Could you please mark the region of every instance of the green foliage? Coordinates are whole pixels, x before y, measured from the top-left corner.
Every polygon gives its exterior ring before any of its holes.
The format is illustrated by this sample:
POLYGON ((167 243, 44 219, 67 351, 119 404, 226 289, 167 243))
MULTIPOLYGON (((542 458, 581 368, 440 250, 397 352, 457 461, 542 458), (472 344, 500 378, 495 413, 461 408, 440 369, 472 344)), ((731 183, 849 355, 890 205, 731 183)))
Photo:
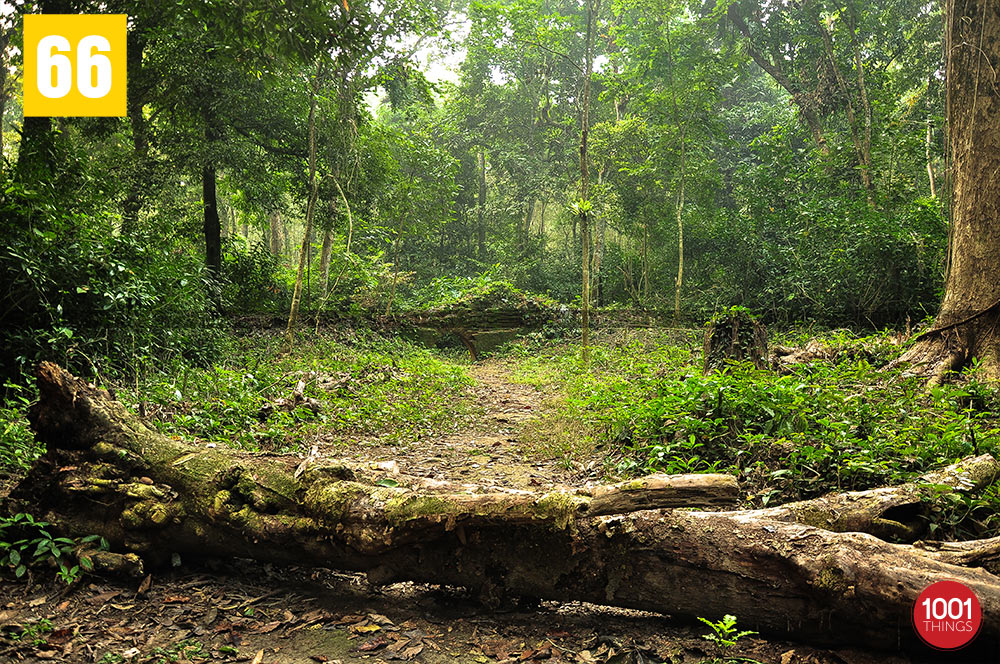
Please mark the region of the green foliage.
MULTIPOLYGON (((876 367, 900 353, 889 333, 859 338, 841 331, 826 338, 838 359, 801 364, 782 374, 744 364, 731 364, 727 371, 702 375, 694 337, 685 346, 659 335, 630 335, 592 348, 593 362, 588 367, 577 354, 561 347, 525 358, 521 378, 538 384, 559 385, 565 393, 560 419, 588 424, 597 443, 607 445, 620 473, 730 472, 739 475, 752 504, 763 505, 813 497, 834 490, 863 489, 909 481, 924 472, 974 454, 1000 452, 1000 423, 995 416, 1000 399, 998 389, 969 377, 961 384, 937 387, 925 394, 922 380, 876 367)), ((986 537, 1000 532, 996 490, 975 498, 947 497, 949 507, 941 507, 930 528, 936 536, 972 535, 986 537)))
POLYGON ((75 540, 63 537, 53 537, 48 529, 52 525, 43 521, 36 521, 31 514, 19 513, 12 516, 0 518, 0 567, 10 570, 17 579, 23 577, 31 566, 42 564, 50 564, 57 568, 57 577, 68 585, 76 581, 83 572, 93 568, 88 557, 82 557, 77 565, 72 559, 75 549, 82 545, 96 543, 104 551, 108 546, 99 536, 89 536, 75 540))
POLYGON ((757 634, 757 632, 748 630, 740 631, 736 628, 737 619, 734 615, 727 614, 722 619, 713 622, 703 617, 697 617, 700 621, 709 626, 713 630, 710 634, 701 635, 703 639, 715 643, 722 651, 727 651, 737 644, 739 640, 745 637, 757 634))
POLYGON ((0 216, 8 221, 0 226, 0 279, 6 286, 0 294, 3 326, 0 330, 0 374, 9 378, 28 373, 40 359, 54 360, 82 374, 93 374, 97 359, 102 360, 101 371, 128 369, 131 358, 181 354, 203 361, 212 354, 218 335, 210 310, 209 293, 199 262, 188 255, 154 250, 152 238, 108 234, 105 219, 77 216, 54 209, 39 219, 39 208, 49 210, 55 203, 44 194, 15 188, 0 204, 0 216))
POLYGON ((20 642, 30 646, 38 646, 46 644, 47 641, 44 635, 53 632, 53 625, 51 621, 45 618, 31 622, 24 626, 21 632, 12 635, 12 640, 16 642, 20 642))
POLYGON ((25 471, 42 452, 35 440, 26 417, 26 411, 31 399, 31 389, 9 382, 4 385, 6 400, 0 404, 0 470, 25 471))
POLYGON ((247 245, 241 241, 234 241, 230 239, 224 243, 224 247, 221 279, 223 308, 228 311, 249 312, 270 311, 281 312, 286 311, 289 305, 291 296, 290 290, 279 282, 279 259, 261 243, 247 245))
POLYGON ((199 659, 206 660, 211 658, 211 653, 205 649, 204 643, 192 638, 183 640, 166 647, 156 647, 151 652, 148 660, 156 664, 165 664, 182 661, 195 661, 199 659))
POLYGON ((412 294, 405 302, 407 308, 419 310, 426 309, 444 308, 458 304, 465 304, 474 309, 539 309, 559 306, 557 302, 549 297, 529 293, 517 288, 509 281, 500 276, 500 266, 496 265, 481 274, 471 277, 452 276, 435 278, 424 285, 413 288, 412 294))
POLYGON ((138 385, 123 383, 118 395, 130 404, 144 403, 154 426, 164 433, 251 450, 292 451, 305 446, 316 436, 340 438, 382 436, 394 440, 416 440, 424 435, 453 428, 472 411, 463 393, 470 381, 461 365, 447 360, 411 343, 361 332, 301 339, 291 355, 281 355, 281 341, 269 335, 237 338, 224 357, 209 369, 181 362, 167 368, 161 364, 141 376, 138 385), (323 410, 317 415, 303 406, 290 413, 278 408, 262 417, 262 407, 289 396, 300 377, 306 380, 305 397, 317 398, 323 410))

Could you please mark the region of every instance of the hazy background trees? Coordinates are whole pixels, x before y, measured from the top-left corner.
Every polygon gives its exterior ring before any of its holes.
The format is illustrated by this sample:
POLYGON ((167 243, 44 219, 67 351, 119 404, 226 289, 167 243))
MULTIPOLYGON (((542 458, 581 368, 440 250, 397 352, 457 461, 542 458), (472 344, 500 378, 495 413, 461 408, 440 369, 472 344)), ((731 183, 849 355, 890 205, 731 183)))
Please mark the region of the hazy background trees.
POLYGON ((773 320, 881 326, 923 318, 936 309, 942 282, 949 180, 944 133, 941 6, 913 0, 818 0, 797 4, 663 0, 456 2, 301 0, 277 9, 267 2, 80 2, 57 3, 59 11, 115 11, 130 14, 128 117, 23 122, 20 113, 20 13, 54 10, 44 1, 4 5, 2 103, 3 197, 0 203, 0 324, 4 331, 2 370, 11 374, 42 356, 85 366, 90 356, 153 357, 163 353, 211 354, 220 319, 256 310, 287 314, 304 238, 302 310, 363 315, 423 306, 471 279, 501 279, 568 303, 581 303, 581 191, 587 191, 589 282, 593 306, 644 308, 698 323, 722 306, 745 305, 773 320), (584 98, 588 10, 593 14, 593 74, 590 78, 587 187, 582 187, 579 150, 584 98), (309 116, 314 101, 315 177, 310 179, 309 116), (311 235, 304 239, 311 181, 316 191, 311 235))

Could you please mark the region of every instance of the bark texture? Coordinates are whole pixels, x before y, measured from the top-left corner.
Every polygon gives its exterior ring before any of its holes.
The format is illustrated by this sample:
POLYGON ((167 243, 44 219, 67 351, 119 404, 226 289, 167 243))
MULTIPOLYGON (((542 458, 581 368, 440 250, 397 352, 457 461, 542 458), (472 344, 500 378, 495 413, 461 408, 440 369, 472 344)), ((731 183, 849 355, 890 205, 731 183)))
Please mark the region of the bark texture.
POLYGON ((1000 379, 1000 335, 998 331, 1000 300, 1000 122, 1000 5, 994 0, 948 0, 946 45, 947 61, 947 98, 953 179, 948 269, 944 298, 934 325, 902 359, 938 383, 948 372, 958 369, 973 358, 978 358, 987 378, 1000 379))
POLYGON ((977 646, 995 654, 1000 632, 1000 579, 986 570, 956 565, 995 559, 998 544, 991 540, 933 548, 890 544, 864 533, 834 533, 822 528, 770 519, 756 512, 719 512, 658 509, 677 504, 716 506, 732 500, 733 478, 659 477, 603 489, 557 490, 542 494, 505 490, 481 491, 423 480, 409 486, 379 486, 377 470, 344 464, 316 465, 290 457, 256 456, 183 443, 155 433, 110 396, 48 363, 39 368, 40 402, 32 409, 31 422, 49 450, 13 494, 8 509, 26 507, 62 526, 68 534, 99 533, 108 538, 115 552, 136 553, 153 562, 169 559, 170 554, 252 557, 256 559, 366 571, 374 585, 410 579, 473 588, 489 604, 515 595, 587 601, 691 617, 737 614, 742 626, 819 643, 853 644, 890 649, 917 646, 910 623, 911 606, 922 589, 935 580, 951 578, 970 586, 982 602, 984 621, 977 646))
POLYGON ((713 318, 707 327, 703 342, 704 372, 722 370, 731 362, 748 361, 761 370, 768 367, 768 349, 767 332, 765 326, 744 310, 734 309, 713 318))
POLYGON ((214 165, 208 165, 203 168, 202 178, 203 190, 203 230, 206 252, 206 265, 213 278, 219 278, 221 271, 221 227, 217 199, 217 173, 214 165))

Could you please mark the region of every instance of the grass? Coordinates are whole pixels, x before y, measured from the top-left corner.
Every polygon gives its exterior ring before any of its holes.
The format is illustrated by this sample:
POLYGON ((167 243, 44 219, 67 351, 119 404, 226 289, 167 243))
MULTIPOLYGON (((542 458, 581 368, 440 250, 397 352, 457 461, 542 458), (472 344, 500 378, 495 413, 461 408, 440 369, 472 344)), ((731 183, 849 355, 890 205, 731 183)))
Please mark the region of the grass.
MULTIPOLYGON (((291 353, 283 353, 280 336, 268 331, 231 338, 226 352, 211 367, 199 366, 178 358, 168 363, 135 361, 136 373, 131 377, 97 376, 100 385, 113 389, 118 399, 135 411, 144 414, 151 425, 163 433, 186 440, 211 442, 249 451, 293 452, 308 448, 321 434, 327 442, 357 442, 375 438, 389 442, 414 440, 459 428, 476 413, 467 392, 472 381, 467 374, 468 361, 459 353, 452 355, 431 351, 404 341, 362 331, 342 330, 303 337, 291 353), (306 379, 305 396, 317 399, 322 406, 318 415, 303 406, 290 413, 279 409, 263 417, 261 407, 291 396, 296 382, 306 379)), ((32 390, 11 385, 0 413, 0 466, 11 472, 23 471, 40 452, 25 419, 32 390)))
POLYGON ((269 333, 236 338, 226 358, 212 367, 200 368, 184 365, 146 374, 134 385, 123 387, 118 396, 129 403, 143 402, 155 426, 166 434, 226 444, 246 450, 286 452, 300 450, 320 434, 329 439, 344 440, 376 436, 389 441, 416 439, 455 428, 473 412, 465 391, 471 382, 461 356, 444 356, 402 340, 349 331, 309 336, 298 343, 292 353, 281 353, 281 340, 269 333), (305 396, 317 399, 322 407, 317 415, 302 406, 290 413, 277 408, 267 418, 261 415, 261 407, 289 397, 299 379, 306 380, 305 396))

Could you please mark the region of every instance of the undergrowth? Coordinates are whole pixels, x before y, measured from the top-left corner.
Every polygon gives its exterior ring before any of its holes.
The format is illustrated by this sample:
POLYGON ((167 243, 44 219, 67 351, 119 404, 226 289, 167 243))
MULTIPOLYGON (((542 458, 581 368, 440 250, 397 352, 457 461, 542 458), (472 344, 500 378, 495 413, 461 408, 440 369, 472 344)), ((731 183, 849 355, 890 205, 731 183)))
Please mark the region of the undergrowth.
POLYGON ((136 384, 124 386, 118 396, 144 411, 160 431, 180 437, 221 443, 251 451, 265 450, 283 452, 299 450, 316 436, 345 440, 355 437, 379 436, 387 441, 413 440, 452 428, 472 412, 464 391, 471 382, 459 360, 453 360, 403 340, 386 338, 373 333, 349 331, 303 336, 291 353, 282 353, 282 339, 269 332, 235 339, 225 358, 207 369, 184 364, 143 374, 136 384), (317 399, 321 406, 319 414, 301 406, 290 413, 279 408, 266 415, 260 408, 290 396, 300 378, 306 381, 305 396, 317 399))
MULTIPOLYGON (((538 333, 509 346, 504 353, 517 367, 513 379, 539 386, 549 396, 545 410, 522 434, 522 443, 571 463, 597 449, 608 458, 612 474, 723 472, 738 475, 749 506, 772 505, 834 492, 897 484, 970 455, 998 452, 1000 391, 969 372, 952 383, 926 391, 923 381, 883 367, 903 350, 898 337, 888 332, 861 338, 843 330, 822 335, 834 358, 794 366, 782 373, 734 363, 715 373, 702 373, 700 334, 696 331, 639 331, 597 334, 586 365, 576 344, 554 343, 538 333)), ((132 377, 87 377, 116 389, 118 398, 168 435, 229 445, 246 450, 287 452, 306 449, 321 435, 325 442, 418 442, 421 438, 462 429, 478 414, 468 392, 467 359, 365 331, 346 329, 304 335, 291 353, 282 353, 280 337, 269 330, 232 338, 223 355, 208 369, 185 361, 137 363, 132 377), (320 401, 319 414, 305 408, 262 413, 262 407, 288 397, 299 379, 306 380, 305 395, 320 401)), ((985 537, 1000 533, 1000 489, 995 485, 975 498, 952 493, 941 498, 929 530, 941 537, 985 537)), ((1 463, 8 468, 26 466, 37 452, 23 415, 31 392, 8 385, 8 400, 0 413, 1 463)), ((794 333, 777 341, 802 343, 794 333)))
MULTIPOLYGON (((475 413, 466 391, 471 382, 464 367, 469 362, 459 353, 451 356, 366 331, 340 330, 317 335, 303 333, 292 353, 284 353, 280 335, 267 330, 229 339, 221 356, 210 366, 197 365, 179 356, 167 360, 134 358, 130 376, 97 374, 84 377, 113 390, 117 398, 163 433, 186 440, 212 442, 250 451, 294 452, 306 448, 321 434, 327 442, 363 441, 375 437, 388 442, 411 441, 459 427, 475 413), (306 380, 305 396, 319 400, 319 414, 301 406, 291 412, 278 408, 262 413, 262 407, 290 397, 298 380, 306 380)), ((32 380, 24 377, 22 385, 8 384, 7 399, 0 409, 0 471, 22 472, 42 451, 32 436, 26 417, 27 408, 34 395, 32 380)))
MULTIPOLYGON (((571 423, 577 430, 585 424, 594 445, 607 451, 615 472, 626 475, 650 473, 724 472, 738 475, 752 505, 758 506, 814 497, 830 491, 862 489, 910 481, 926 471, 974 454, 998 452, 1000 391, 975 379, 974 371, 953 384, 924 391, 924 381, 880 368, 901 350, 890 333, 861 338, 841 331, 826 336, 825 342, 838 351, 838 359, 797 365, 785 374, 734 363, 721 372, 702 374, 697 335, 679 339, 676 333, 634 332, 603 339, 591 349, 591 365, 584 364, 577 346, 522 346, 518 379, 565 393, 560 407, 538 426, 560 430, 559 421, 571 423)), ((930 528, 953 536, 958 530, 979 537, 1000 533, 1000 494, 995 487, 976 499, 956 495, 930 528)))

